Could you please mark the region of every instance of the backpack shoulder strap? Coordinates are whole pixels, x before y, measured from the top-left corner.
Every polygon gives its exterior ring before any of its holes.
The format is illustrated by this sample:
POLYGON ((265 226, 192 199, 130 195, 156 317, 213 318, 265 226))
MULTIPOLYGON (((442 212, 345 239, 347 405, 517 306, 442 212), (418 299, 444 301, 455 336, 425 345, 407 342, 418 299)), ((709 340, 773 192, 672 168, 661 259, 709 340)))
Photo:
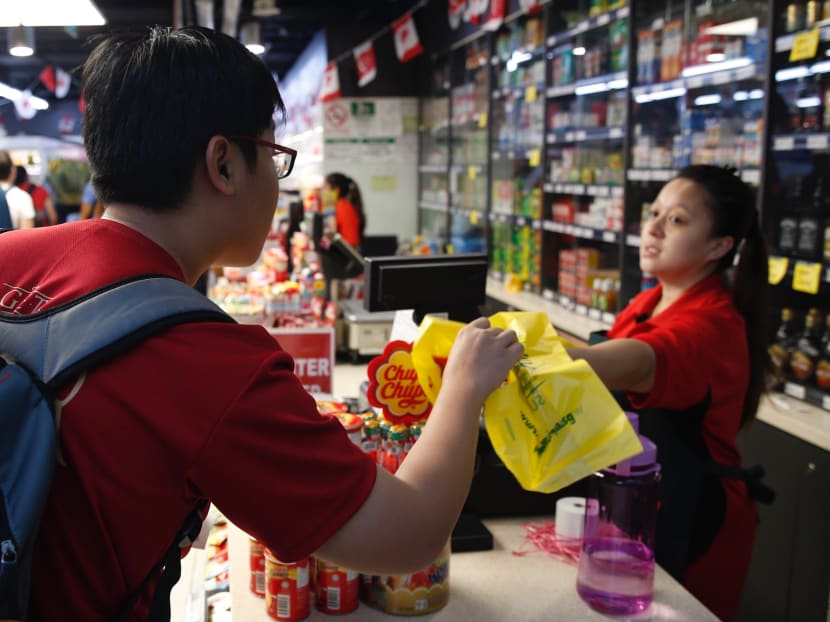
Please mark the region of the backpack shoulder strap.
POLYGON ((74 375, 136 345, 141 341, 171 326, 185 322, 202 321, 234 322, 234 320, 205 297, 187 285, 171 277, 147 275, 103 287, 78 299, 39 313, 23 316, 0 312, 0 341, 3 351, 9 353, 54 389, 74 375))

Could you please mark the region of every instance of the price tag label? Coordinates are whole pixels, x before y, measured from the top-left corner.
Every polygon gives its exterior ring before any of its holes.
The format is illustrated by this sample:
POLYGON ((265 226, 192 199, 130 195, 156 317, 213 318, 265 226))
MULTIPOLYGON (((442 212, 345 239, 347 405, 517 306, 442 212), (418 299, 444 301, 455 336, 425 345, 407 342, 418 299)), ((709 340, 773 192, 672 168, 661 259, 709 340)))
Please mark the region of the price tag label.
POLYGON ((530 167, 536 167, 540 165, 541 161, 541 149, 531 149, 528 154, 528 162, 530 167))
POLYGON ((786 382, 784 392, 788 395, 797 399, 804 400, 806 396, 806 390, 804 386, 798 385, 790 382, 786 382))
POLYGON ((772 285, 778 285, 785 277, 788 269, 789 259, 785 257, 771 257, 768 258, 768 282, 772 285))
POLYGON ((534 85, 529 85, 525 90, 525 102, 536 102, 538 95, 538 88, 534 85))
POLYGON ((816 150, 825 149, 828 147, 828 135, 822 135, 811 135, 807 136, 806 143, 808 149, 816 150))
POLYGON ((773 149, 776 150, 789 151, 793 150, 795 145, 795 141, 793 137, 776 137, 773 142, 773 149))
POLYGON ((478 167, 474 165, 470 165, 468 168, 468 178, 471 180, 475 180, 477 177, 478 171, 478 167))
POLYGON ((809 31, 801 33, 795 36, 793 46, 790 52, 789 58, 790 62, 810 59, 815 57, 817 52, 820 36, 819 28, 815 28, 809 31))
POLYGON ((486 112, 482 112, 478 117, 478 127, 481 128, 486 128, 488 124, 488 117, 486 112))
POLYGON ((818 293, 820 282, 822 265, 818 263, 797 262, 795 266, 793 280, 793 290, 814 295, 818 293))
POLYGON ((544 289, 542 293, 542 295, 544 299, 549 301, 553 301, 555 296, 553 291, 548 289, 544 289))

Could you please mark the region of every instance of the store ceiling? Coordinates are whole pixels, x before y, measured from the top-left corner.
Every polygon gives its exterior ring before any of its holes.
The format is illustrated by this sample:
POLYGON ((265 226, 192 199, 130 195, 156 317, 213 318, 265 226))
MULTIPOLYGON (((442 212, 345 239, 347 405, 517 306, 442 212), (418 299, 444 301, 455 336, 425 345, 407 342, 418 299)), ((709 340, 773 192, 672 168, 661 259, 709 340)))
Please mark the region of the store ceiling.
MULTIPOLYGON (((197 23, 194 8, 197 2, 212 2, 220 18, 224 0, 93 0, 107 21, 105 27, 79 27, 76 34, 59 27, 40 27, 35 29, 35 55, 27 58, 17 58, 9 55, 4 41, 0 51, 0 80, 18 89, 30 88, 35 95, 48 98, 51 94, 39 81, 38 77, 44 66, 51 63, 71 72, 82 64, 89 50, 86 41, 91 35, 117 29, 133 29, 155 24, 173 25, 174 5, 180 3, 183 19, 191 23, 197 23)), ((277 15, 253 16, 254 0, 241 0, 238 18, 239 24, 252 19, 261 22, 263 37, 267 50, 263 58, 270 68, 280 77, 284 75, 317 32, 328 25, 357 25, 377 24, 382 27, 401 15, 416 4, 416 0, 273 0, 280 11, 277 15)), ((81 87, 75 72, 71 95, 77 96, 81 87)))

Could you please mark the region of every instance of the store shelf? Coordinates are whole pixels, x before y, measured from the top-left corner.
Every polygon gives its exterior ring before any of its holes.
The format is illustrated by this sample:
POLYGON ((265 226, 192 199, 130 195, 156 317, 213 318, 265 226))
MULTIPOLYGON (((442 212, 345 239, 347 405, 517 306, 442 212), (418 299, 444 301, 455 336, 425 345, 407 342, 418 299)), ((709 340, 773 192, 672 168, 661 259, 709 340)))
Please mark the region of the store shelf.
POLYGON ((547 43, 548 47, 553 47, 566 42, 585 32, 606 26, 613 22, 629 15, 629 6, 624 6, 597 16, 579 21, 576 25, 566 31, 552 35, 547 38, 547 43))
POLYGON ((780 152, 805 150, 810 151, 822 151, 830 148, 830 133, 825 132, 797 134, 777 135, 772 137, 772 151, 782 151, 780 152))
POLYGON ((544 83, 538 83, 536 84, 532 84, 517 86, 512 86, 502 87, 493 91, 492 96, 494 100, 511 98, 519 100, 527 100, 527 96, 529 91, 540 94, 544 91, 545 87, 544 83))
POLYGON ((548 193, 562 194, 580 196, 611 197, 623 197, 624 193, 624 189, 620 186, 597 185, 587 184, 551 183, 544 184, 544 191, 548 193))
POLYGON ((550 232, 568 235, 583 239, 600 241, 612 244, 618 244, 620 239, 620 234, 616 232, 580 226, 574 224, 561 222, 550 220, 545 220, 542 224, 543 230, 550 232))
POLYGON ((507 63, 513 56, 513 54, 529 55, 529 58, 522 62, 529 62, 533 60, 542 57, 546 51, 544 46, 540 46, 530 47, 520 46, 509 54, 493 55, 490 60, 491 65, 496 66, 507 63))
POLYGON ((448 174, 448 164, 444 163, 445 164, 425 164, 418 167, 419 172, 423 173, 438 174, 448 174))
POLYGON ((418 204, 419 208, 431 211, 440 212, 444 213, 448 212, 448 206, 445 204, 435 203, 420 201, 418 204))
POLYGON ((541 219, 534 218, 520 215, 495 212, 490 212, 488 215, 488 220, 492 223, 510 223, 515 226, 520 227, 529 226, 535 230, 543 229, 543 224, 541 219))
POLYGON ((676 171, 675 169, 628 169, 626 172, 626 178, 630 181, 655 181, 664 182, 669 180, 675 175, 676 171))
MULTIPOLYGON (((793 45, 797 36, 803 33, 793 33, 780 36, 775 39, 775 52, 781 52, 790 51, 793 47, 793 45)), ((830 25, 823 25, 820 29, 820 41, 825 42, 830 41, 830 25)))
POLYGON ((615 314, 602 311, 599 309, 576 303, 573 299, 569 297, 549 289, 544 289, 542 293, 542 298, 550 302, 554 302, 564 309, 571 312, 581 318, 586 318, 593 322, 597 322, 598 328, 594 328, 591 332, 595 330, 604 330, 612 326, 616 318, 615 314))
MULTIPOLYGON (((728 68, 698 75, 692 75, 669 81, 646 85, 631 87, 630 92, 635 101, 642 103, 683 96, 687 90, 701 88, 708 86, 717 86, 751 79, 764 80, 764 66, 754 63, 750 63, 744 66, 728 68)), ((694 71, 695 67, 689 67, 684 71, 694 71)))
POLYGON ((547 145, 607 140, 615 140, 624 138, 625 130, 623 127, 600 127, 596 128, 556 130, 548 133, 546 140, 547 145))
POLYGON ((609 74, 577 80, 569 84, 552 86, 547 88, 545 94, 548 99, 552 99, 572 95, 585 95, 598 94, 627 88, 628 84, 626 72, 617 72, 609 74))

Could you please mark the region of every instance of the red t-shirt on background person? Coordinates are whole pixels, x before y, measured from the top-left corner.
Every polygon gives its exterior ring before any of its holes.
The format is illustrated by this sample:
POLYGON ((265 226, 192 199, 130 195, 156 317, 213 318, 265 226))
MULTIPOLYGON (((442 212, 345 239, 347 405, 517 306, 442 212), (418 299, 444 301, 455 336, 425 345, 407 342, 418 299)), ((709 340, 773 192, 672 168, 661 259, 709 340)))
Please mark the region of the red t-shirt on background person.
MULTIPOLYGON (((261 326, 214 323, 194 323, 176 326, 82 377, 62 392, 59 443, 66 466, 57 467, 36 543, 29 621, 82 620, 90 622, 110 619, 144 580, 200 498, 208 498, 236 525, 266 543, 280 559, 293 560, 308 556, 337 531, 361 506, 375 483, 376 465, 349 441, 337 419, 319 416, 314 402, 293 373, 293 360, 261 326)), ((147 272, 183 278, 177 263, 160 246, 125 226, 108 220, 95 219, 58 226, 7 233, 0 237, 0 254, 16 260, 0 264, 0 305, 4 311, 24 314, 61 304, 111 282, 147 272), (31 251, 36 248, 50 248, 48 256, 31 251)), ((138 620, 148 601, 147 594, 129 620, 138 620)))
POLYGON ((360 221, 358 213, 354 205, 347 198, 339 198, 336 203, 336 210, 335 214, 337 231, 345 241, 356 248, 359 248, 361 242, 360 225, 360 221))
MULTIPOLYGON (((749 357, 744 320, 732 302, 732 295, 720 274, 713 274, 692 287, 660 314, 651 316, 662 295, 661 285, 642 292, 620 313, 608 334, 608 338, 631 338, 643 341, 651 346, 656 356, 654 386, 649 393, 626 393, 635 411, 658 410, 656 416, 677 417, 684 411, 704 405, 706 409, 700 430, 694 430, 695 439, 688 439, 692 445, 700 439, 714 462, 736 467, 741 467, 741 458, 736 441, 749 380, 749 357)), ((742 589, 750 564, 758 513, 743 481, 724 477, 719 479, 726 500, 722 518, 717 510, 714 539, 702 554, 689 562, 683 577, 683 585, 722 619, 732 619, 737 613, 742 589)), ((702 508, 693 522, 693 529, 702 527, 702 514, 712 508, 702 508)), ((658 462, 662 458, 658 442, 658 462)))
POLYGON ((46 208, 46 200, 50 198, 49 192, 42 185, 32 185, 31 182, 24 182, 18 185, 23 190, 29 193, 32 198, 33 205, 36 213, 35 220, 36 226, 46 226, 50 224, 48 212, 46 208))

